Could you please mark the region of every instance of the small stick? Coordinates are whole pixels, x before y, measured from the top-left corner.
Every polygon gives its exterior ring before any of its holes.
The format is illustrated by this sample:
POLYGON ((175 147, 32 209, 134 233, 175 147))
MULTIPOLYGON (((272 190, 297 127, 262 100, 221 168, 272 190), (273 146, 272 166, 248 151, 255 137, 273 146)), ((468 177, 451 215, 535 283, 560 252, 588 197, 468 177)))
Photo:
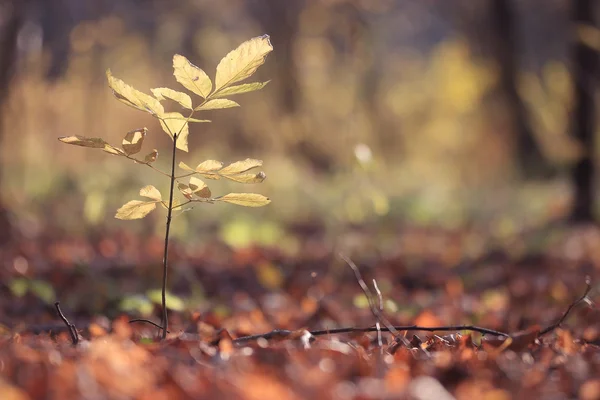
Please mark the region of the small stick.
MULTIPOLYGON (((439 331, 469 331, 510 338, 511 334, 495 330, 472 325, 455 325, 428 327, 415 325, 401 326, 387 326, 381 327, 377 326, 362 328, 354 327, 350 327, 322 330, 310 331, 311 335, 316 336, 321 336, 333 334, 356 333, 379 332, 389 332, 395 334, 402 331, 416 330, 432 332, 439 331)), ((586 277, 586 288, 582 296, 575 300, 555 323, 540 331, 539 336, 546 334, 560 326, 566 319, 574 307, 584 301, 591 290, 591 281, 590 277, 586 277)), ((241 337, 233 340, 233 344, 242 345, 248 342, 263 338, 264 339, 283 338, 291 334, 294 331, 284 330, 277 330, 266 333, 241 337)), ((358 273, 358 276, 362 282, 361 289, 367 286, 358 273)), ((374 281, 376 291, 380 292, 374 281)), ((356 273, 356 266, 354 265, 353 269, 356 273)), ((367 289, 367 299, 370 294, 367 289)), ((352 267, 354 264, 348 264, 352 267)))
MULTIPOLYGON (((383 332, 393 332, 410 331, 414 330, 419 331, 426 331, 430 332, 441 331, 470 331, 493 335, 506 337, 510 336, 508 333, 471 325, 454 325, 430 327, 414 325, 409 325, 405 326, 391 326, 394 331, 390 331, 389 327, 382 327, 379 329, 383 332)), ((335 329, 311 331, 312 336, 320 336, 329 333, 334 334, 368 332, 376 332, 378 328, 374 327, 359 328, 353 327, 346 328, 339 328, 335 329)))
MULTIPOLYGON (((134 323, 138 322, 151 324, 152 325, 162 330, 164 328, 158 324, 155 323, 155 322, 145 319, 133 319, 128 322, 130 323, 134 323)), ((167 334, 171 332, 167 330, 167 334)))
MULTIPOLYGON (((378 298, 378 299, 379 310, 382 314, 384 309, 383 303, 383 299, 382 294, 378 287, 377 283, 375 279, 373 279, 373 285, 377 294, 378 298)), ((383 354, 383 347, 382 336, 379 322, 376 323, 377 333, 378 345, 379 345, 381 353, 383 354)))
POLYGON ((79 336, 76 328, 75 325, 70 323, 63 313, 60 307, 60 302, 56 301, 58 302, 55 302, 55 307, 57 312, 59 316, 67 327, 71 337, 72 343, 74 346, 78 344, 79 340, 79 336))
POLYGON ((400 340, 408 348, 410 348, 410 344, 408 340, 395 329, 376 307, 373 298, 372 294, 361 275, 359 270, 355 263, 343 254, 341 252, 339 255, 350 267, 354 272, 356 278, 367 299, 372 313, 375 317, 383 326, 387 328, 385 331, 390 332, 394 336, 396 340, 400 340))
POLYGON ((572 303, 569 306, 562 316, 560 317, 558 321, 551 325, 541 331, 538 336, 540 336, 548 333, 559 327, 565 320, 574 307, 584 301, 591 290, 591 279, 588 275, 585 280, 587 286, 582 296, 581 296, 576 300, 572 303))
POLYGON ((382 294, 379 288, 375 279, 373 279, 373 284, 376 292, 378 296, 378 300, 379 310, 383 312, 384 308, 383 303, 383 299, 382 294))
MULTIPOLYGON (((412 330, 433 332, 438 331, 470 331, 505 337, 509 337, 509 334, 499 331, 471 325, 456 325, 429 327, 415 325, 401 326, 393 326, 388 326, 380 327, 374 326, 361 328, 359 327, 350 327, 321 330, 309 331, 313 336, 323 336, 333 334, 358 333, 381 332, 387 332, 399 334, 399 332, 412 330), (388 328, 392 327, 392 331, 388 328)), ((282 339, 292 334, 295 331, 279 329, 265 333, 240 337, 231 341, 237 345, 243 345, 251 341, 262 339, 282 339)), ((404 336, 399 336, 405 339, 404 336)))

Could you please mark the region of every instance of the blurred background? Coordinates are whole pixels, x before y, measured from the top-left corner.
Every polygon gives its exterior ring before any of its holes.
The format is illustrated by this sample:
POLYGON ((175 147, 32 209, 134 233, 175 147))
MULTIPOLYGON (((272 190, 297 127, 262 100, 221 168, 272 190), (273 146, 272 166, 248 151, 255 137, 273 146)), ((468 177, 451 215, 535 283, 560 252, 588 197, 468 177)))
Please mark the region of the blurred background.
MULTIPOLYGON (((234 248, 274 244, 291 253, 298 250, 297 234, 335 237, 359 226, 392 236, 399 225, 433 226, 451 230, 477 225, 493 236, 502 237, 564 217, 583 222, 593 220, 597 117, 599 31, 593 22, 600 10, 594 0, 490 0, 477 2, 469 0, 183 0, 175 1, 145 0, 1 0, 0 9, 1 195, 6 217, 22 240, 111 237, 115 239, 156 232, 156 249, 147 256, 159 259, 165 218, 160 209, 143 221, 126 222, 113 219, 116 208, 136 197, 140 187, 151 183, 166 193, 168 182, 152 171, 98 151, 62 145, 56 138, 67 134, 100 137, 117 146, 127 131, 146 126, 150 130, 143 149, 162 151, 156 164, 166 170, 169 139, 154 119, 115 100, 106 84, 105 69, 141 91, 163 86, 180 89, 172 74, 172 55, 180 52, 213 77, 219 59, 246 39, 268 33, 275 50, 250 81, 272 81, 264 90, 236 97, 242 107, 205 113, 212 123, 191 126, 189 154, 179 153, 178 158, 191 166, 210 158, 228 162, 249 157, 263 159, 267 180, 260 185, 246 187, 211 181, 213 194, 247 190, 268 195, 274 202, 261 210, 222 205, 198 207, 175 218, 173 237, 196 249, 216 239, 234 248)), ((86 252, 56 247, 53 256, 67 263, 75 257, 86 258, 86 252)), ((99 241, 98 250, 109 257, 120 243, 99 241)))

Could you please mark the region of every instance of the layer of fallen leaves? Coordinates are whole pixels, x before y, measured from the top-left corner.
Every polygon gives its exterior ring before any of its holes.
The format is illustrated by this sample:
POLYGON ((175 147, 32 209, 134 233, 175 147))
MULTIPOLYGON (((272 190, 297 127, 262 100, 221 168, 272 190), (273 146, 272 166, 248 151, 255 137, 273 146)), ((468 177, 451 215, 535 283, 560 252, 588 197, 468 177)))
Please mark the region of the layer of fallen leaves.
POLYGON ((303 236, 299 252, 292 257, 274 249, 252 248, 230 250, 215 241, 194 252, 175 244, 173 253, 172 290, 183 297, 190 292, 190 282, 199 281, 205 289, 205 301, 188 311, 171 314, 171 331, 166 341, 156 341, 156 328, 146 324, 133 324, 109 301, 112 291, 136 292, 159 277, 160 239, 137 239, 122 233, 84 241, 59 237, 17 242, 2 250, 2 282, 20 274, 52 282, 67 317, 77 326, 81 339, 76 346, 52 306, 31 295, 16 299, 3 289, 0 299, 0 391, 2 399, 86 398, 137 399, 377 399, 381 398, 420 399, 600 398, 600 313, 594 304, 597 286, 559 328, 539 337, 539 331, 555 322, 584 290, 586 274, 598 283, 600 264, 600 234, 596 228, 548 230, 540 244, 535 233, 492 246, 489 242, 480 252, 466 252, 474 238, 473 233, 417 229, 398 229, 385 244, 369 246, 372 231, 354 231, 332 244, 313 231, 303 236), (511 339, 470 332, 443 332, 403 331, 409 347, 388 333, 358 333, 310 336, 307 331, 348 326, 371 327, 377 321, 361 299, 362 293, 352 272, 333 251, 351 249, 358 243, 361 249, 352 255, 369 286, 374 278, 381 289, 385 317, 394 325, 418 324, 424 326, 471 324, 510 333, 511 339), (244 340, 238 338, 277 329, 290 330, 244 340))

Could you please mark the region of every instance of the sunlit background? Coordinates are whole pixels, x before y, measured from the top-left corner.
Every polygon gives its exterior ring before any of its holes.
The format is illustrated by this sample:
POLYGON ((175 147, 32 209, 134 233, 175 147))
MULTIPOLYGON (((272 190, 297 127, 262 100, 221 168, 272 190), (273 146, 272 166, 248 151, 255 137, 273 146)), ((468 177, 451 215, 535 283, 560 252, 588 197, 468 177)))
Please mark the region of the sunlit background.
POLYGON ((217 61, 243 41, 267 32, 275 49, 252 80, 272 80, 264 90, 236 97, 242 107, 205 113, 212 123, 191 126, 189 154, 179 153, 178 158, 193 166, 206 158, 228 161, 249 157, 263 159, 267 179, 263 184, 240 188, 238 184, 212 183, 213 194, 244 190, 267 194, 274 203, 263 209, 246 209, 228 205, 202 205, 177 217, 173 235, 193 240, 215 233, 232 245, 253 241, 268 244, 282 241, 288 230, 314 225, 333 234, 354 225, 389 226, 396 222, 452 228, 477 223, 506 235, 521 225, 540 223, 569 213, 571 193, 567 174, 580 150, 569 134, 572 82, 568 68, 569 33, 567 0, 531 0, 515 2, 510 30, 515 48, 506 50, 495 22, 498 16, 482 3, 464 0, 346 0, 281 1, 277 0, 83 1, 35 1, 23 6, 14 71, 2 118, 2 198, 23 234, 35 237, 48 230, 77 236, 104 229, 164 230, 161 210, 142 223, 114 220, 115 209, 137 196, 140 187, 151 183, 165 193, 169 182, 149 169, 100 152, 61 144, 56 137, 67 135, 102 137, 117 146, 126 132, 146 126, 149 130, 144 149, 159 148, 158 167, 168 168, 169 139, 152 118, 115 100, 106 84, 105 69, 142 91, 163 86, 180 89, 172 74, 172 55, 180 52, 213 77, 217 61), (511 93, 501 63, 513 63, 516 93, 511 93))

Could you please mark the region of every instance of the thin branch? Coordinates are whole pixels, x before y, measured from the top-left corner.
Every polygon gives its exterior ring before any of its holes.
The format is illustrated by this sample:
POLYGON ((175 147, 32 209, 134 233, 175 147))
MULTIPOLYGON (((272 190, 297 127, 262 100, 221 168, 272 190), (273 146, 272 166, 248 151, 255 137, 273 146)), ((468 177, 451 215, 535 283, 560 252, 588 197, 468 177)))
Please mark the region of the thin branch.
MULTIPOLYGON (((391 327, 382 327, 379 329, 383 332, 392 332, 409 331, 413 330, 433 332, 436 331, 471 331, 480 333, 507 337, 510 336, 508 333, 471 325, 453 325, 432 327, 428 327, 416 325, 409 325, 407 326, 391 326, 392 330, 388 329, 391 327)), ((328 332, 333 334, 352 333, 360 333, 377 332, 377 327, 368 327, 366 328, 339 328, 335 329, 311 331, 314 336, 319 336, 327 334, 328 332)))
MULTIPOLYGON (((416 325, 402 326, 379 327, 374 326, 362 328, 354 327, 339 328, 322 330, 308 331, 314 336, 323 336, 331 334, 362 333, 368 333, 380 331, 383 332, 398 333, 404 331, 409 331, 413 330, 433 332, 436 331, 471 331, 486 334, 507 337, 511 336, 508 333, 471 325, 452 325, 446 326, 428 327, 416 325)), ((260 339, 283 339, 295 332, 290 330, 281 330, 277 329, 266 333, 254 335, 244 336, 233 340, 233 344, 240 345, 260 339)))
POLYGON ((375 279, 373 279, 373 284, 378 297, 378 300, 379 310, 383 312, 384 309, 383 300, 382 294, 379 288, 375 279))
POLYGON ((368 301, 370 309, 372 313, 375 317, 379 323, 387 328, 385 331, 389 332, 394 335, 395 339, 401 341, 406 347, 410 347, 409 341, 395 329, 376 307, 373 298, 372 294, 369 289, 361 275, 359 270, 355 263, 343 254, 341 252, 339 255, 350 267, 354 272, 356 278, 368 301))
POLYGON ((71 337, 72 343, 75 347, 79 341, 79 337, 75 325, 70 323, 63 313, 60 307, 60 302, 59 303, 58 301, 54 304, 58 315, 62 320, 67 327, 70 335, 71 337))
POLYGON ((584 301, 591 290, 591 277, 587 276, 585 281, 587 286, 582 296, 581 296, 572 303, 569 306, 562 316, 553 324, 544 329, 540 332, 538 336, 541 336, 550 332, 559 327, 565 320, 574 307, 584 301))
MULTIPOLYGON (((378 287, 377 283, 375 279, 373 279, 373 285, 377 294, 378 298, 379 311, 383 313, 384 308, 382 294, 378 287)), ((383 353, 383 344, 380 323, 378 322, 376 323, 377 333, 378 345, 380 349, 381 353, 383 353)))
MULTIPOLYGON (((322 336, 334 334, 360 333, 381 332, 388 332, 396 334, 403 331, 413 331, 411 330, 432 332, 439 331, 465 331, 478 332, 484 335, 492 335, 510 338, 511 334, 495 330, 472 325, 453 325, 429 327, 414 325, 406 326, 384 326, 386 327, 373 326, 364 328, 350 327, 332 329, 309 331, 312 336, 322 336)), ((566 319, 574 307, 585 301, 591 290, 591 279, 586 276, 586 288, 582 296, 575 300, 555 323, 539 332, 539 336, 549 333, 561 325, 566 319)), ((286 330, 275 330, 267 333, 240 337, 233 340, 233 344, 240 345, 260 339, 283 339, 294 333, 294 331, 286 330)), ((348 264, 356 271, 356 264, 348 264)), ((362 282, 361 287, 367 287, 361 277, 362 282)), ((376 289, 379 293, 379 288, 375 285, 376 289)))
MULTIPOLYGON (((162 330, 163 330, 163 327, 160 325, 154 322, 147 319, 143 319, 137 318, 139 319, 133 319, 128 322, 131 323, 136 323, 138 322, 143 323, 147 323, 152 325, 162 330)), ((167 330, 167 334, 171 332, 167 330)))
POLYGON ((155 167, 148 162, 143 161, 130 156, 126 154, 123 154, 126 158, 135 162, 139 164, 145 165, 149 167, 155 171, 167 177, 170 177, 167 173, 155 167))

